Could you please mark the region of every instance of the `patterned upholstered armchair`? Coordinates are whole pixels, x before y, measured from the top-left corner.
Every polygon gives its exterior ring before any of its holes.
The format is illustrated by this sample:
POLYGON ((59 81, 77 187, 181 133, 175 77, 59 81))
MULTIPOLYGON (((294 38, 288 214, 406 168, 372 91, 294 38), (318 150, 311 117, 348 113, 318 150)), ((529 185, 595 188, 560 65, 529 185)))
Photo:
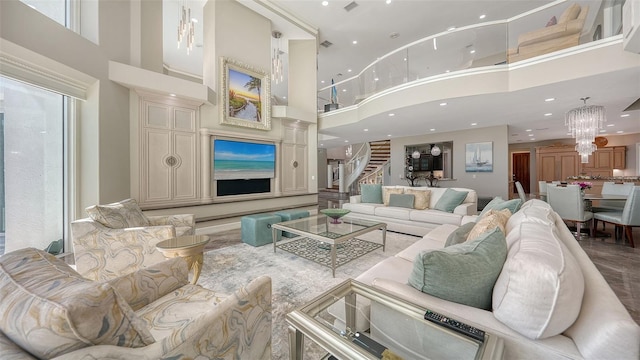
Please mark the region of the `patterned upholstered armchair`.
POLYGON ((221 294, 189 283, 187 264, 183 258, 173 258, 107 282, 95 282, 82 277, 63 261, 41 250, 26 248, 3 255, 0 259, 0 306, 3 315, 0 321, 0 360, 33 359, 271 359, 271 278, 264 276, 255 279, 231 295, 221 294))
POLYGON ((90 217, 71 222, 71 236, 73 244, 76 269, 81 275, 89 279, 99 281, 109 280, 157 263, 166 259, 154 246, 160 241, 178 236, 194 234, 195 224, 195 216, 190 214, 163 216, 145 216, 134 199, 129 199, 106 205, 95 205, 85 209, 90 217))

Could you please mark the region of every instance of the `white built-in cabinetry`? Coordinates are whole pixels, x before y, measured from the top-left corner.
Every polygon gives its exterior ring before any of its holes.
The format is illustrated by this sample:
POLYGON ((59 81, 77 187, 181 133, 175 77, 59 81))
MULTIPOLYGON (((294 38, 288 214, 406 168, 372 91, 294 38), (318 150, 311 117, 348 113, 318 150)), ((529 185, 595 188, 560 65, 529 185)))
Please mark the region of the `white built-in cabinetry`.
POLYGON ((139 189, 138 200, 141 206, 153 207, 190 204, 199 203, 199 192, 200 140, 197 131, 199 127, 199 104, 184 100, 174 98, 148 95, 140 97, 139 146, 139 189))
POLYGON ((307 128, 296 122, 291 124, 283 124, 283 128, 281 152, 282 166, 281 165, 282 188, 282 193, 286 194, 307 192, 307 184, 308 164, 307 159, 308 147, 307 140, 308 132, 307 128))

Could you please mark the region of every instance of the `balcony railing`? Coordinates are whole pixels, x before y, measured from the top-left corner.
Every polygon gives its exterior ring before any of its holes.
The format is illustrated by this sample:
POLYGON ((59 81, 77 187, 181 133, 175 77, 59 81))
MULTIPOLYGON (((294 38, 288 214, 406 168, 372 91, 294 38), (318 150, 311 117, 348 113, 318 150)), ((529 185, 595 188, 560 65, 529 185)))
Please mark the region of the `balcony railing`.
POLYGON ((434 34, 399 48, 377 59, 356 75, 318 90, 318 100, 319 112, 324 111, 324 105, 330 103, 332 86, 337 89, 339 108, 355 105, 372 96, 389 89, 423 79, 453 76, 475 68, 497 66, 502 66, 519 61, 617 35, 622 32, 622 8, 624 0, 613 1, 566 1, 553 3, 513 18, 476 24, 434 34), (580 8, 580 13, 576 14, 570 9, 576 3, 580 8), (574 19, 564 21, 567 15, 573 15, 574 19))

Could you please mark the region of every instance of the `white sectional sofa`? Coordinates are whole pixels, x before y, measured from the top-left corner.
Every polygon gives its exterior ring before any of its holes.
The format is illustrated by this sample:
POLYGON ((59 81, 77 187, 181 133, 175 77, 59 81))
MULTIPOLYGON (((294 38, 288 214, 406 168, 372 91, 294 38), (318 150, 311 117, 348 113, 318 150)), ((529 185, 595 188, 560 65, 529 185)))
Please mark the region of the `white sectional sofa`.
POLYGON ((401 194, 410 192, 429 191, 429 207, 425 209, 415 209, 393 206, 377 203, 362 203, 362 195, 350 196, 350 202, 343 204, 342 208, 350 210, 349 217, 359 218, 387 223, 389 230, 420 236, 424 235, 439 225, 446 224, 461 225, 465 216, 477 214, 477 195, 475 190, 464 188, 449 188, 458 191, 469 192, 461 205, 457 205, 452 213, 433 209, 448 188, 415 187, 403 186, 382 186, 383 191, 397 191, 401 194))
MULTIPOLYGON (((356 280, 382 289, 432 311, 442 314, 495 335, 504 339, 504 359, 640 359, 640 327, 632 318, 561 219, 546 203, 539 200, 529 200, 506 223, 506 260, 492 290, 492 310, 485 310, 435 297, 408 285, 409 278, 415 270, 414 265, 417 256, 423 252, 442 251, 448 237, 460 227, 449 224, 439 226, 408 248, 394 256, 384 260, 359 276, 356 280)), ((401 347, 409 347, 408 342, 417 336, 413 330, 404 326, 402 319, 376 303, 371 304, 358 299, 356 325, 359 330, 371 329, 373 339, 398 342, 401 347)), ((330 309, 339 327, 344 313, 344 304, 336 303, 330 309)))

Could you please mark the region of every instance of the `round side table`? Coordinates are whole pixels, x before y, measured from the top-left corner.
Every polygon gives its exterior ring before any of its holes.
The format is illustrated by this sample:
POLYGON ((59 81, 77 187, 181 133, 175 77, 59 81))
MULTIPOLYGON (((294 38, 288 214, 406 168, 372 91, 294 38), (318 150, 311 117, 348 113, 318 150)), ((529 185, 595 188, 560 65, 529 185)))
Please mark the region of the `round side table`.
POLYGON ((203 261, 203 253, 204 247, 210 240, 209 236, 203 235, 186 235, 173 238, 162 241, 156 244, 156 248, 167 258, 171 258, 179 256, 184 258, 187 262, 189 269, 193 269, 193 275, 192 284, 196 284, 201 272, 203 261))

